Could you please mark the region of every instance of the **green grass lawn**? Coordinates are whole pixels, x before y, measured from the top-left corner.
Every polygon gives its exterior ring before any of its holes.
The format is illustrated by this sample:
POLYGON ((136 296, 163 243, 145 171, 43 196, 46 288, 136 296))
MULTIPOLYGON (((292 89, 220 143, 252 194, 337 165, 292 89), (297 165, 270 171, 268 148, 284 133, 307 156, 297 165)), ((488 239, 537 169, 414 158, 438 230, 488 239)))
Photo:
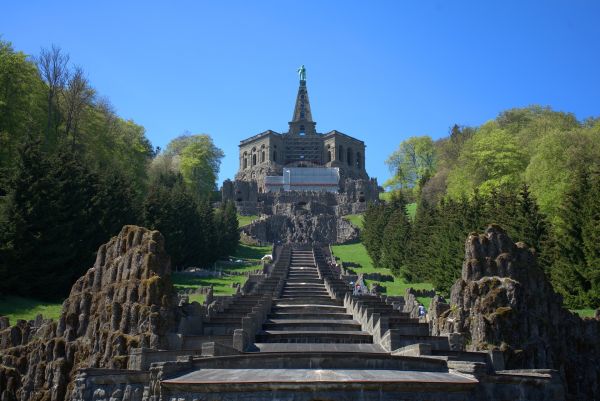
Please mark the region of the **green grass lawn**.
POLYGON ((239 227, 242 227, 248 225, 254 220, 258 218, 258 216, 254 215, 249 216, 245 216, 238 214, 237 217, 238 217, 238 221, 239 227))
MULTIPOLYGON (((379 272, 379 273, 392 275, 391 271, 386 268, 378 268, 374 267, 370 258, 367 253, 366 249, 362 243, 357 243, 353 244, 335 245, 332 248, 334 254, 340 261, 354 263, 360 265, 360 267, 349 267, 358 274, 365 273, 379 272)), ((386 294, 391 296, 404 295, 405 290, 410 287, 417 289, 433 289, 431 283, 407 283, 401 278, 395 277, 393 282, 388 281, 379 283, 386 288, 386 294)), ((427 308, 429 304, 429 299, 419 299, 427 308)))
POLYGON ((247 260, 254 260, 258 261, 265 255, 271 254, 272 250, 272 246, 256 246, 239 243, 235 253, 232 257, 247 260))
MULTIPOLYGON (((179 272, 177 273, 173 273, 172 278, 173 284, 177 290, 192 289, 196 289, 203 286, 213 286, 213 295, 230 295, 235 293, 235 289, 231 286, 234 282, 243 285, 248 277, 242 275, 238 275, 219 278, 220 277, 195 277, 191 275, 179 272)), ((190 300, 197 300, 193 298, 198 296, 193 295, 190 300)))
POLYGON ((571 312, 576 313, 581 317, 594 317, 595 315, 595 310, 593 309, 580 309, 578 310, 570 310, 571 312))
POLYGON ((342 217, 346 220, 347 220, 360 229, 362 229, 364 224, 363 215, 361 214, 355 214, 351 215, 347 215, 342 217))
MULTIPOLYGON (((183 273, 174 273, 172 276, 172 282, 177 290, 194 289, 204 286, 213 286, 213 295, 232 295, 236 290, 231 285, 235 283, 243 285, 248 278, 243 275, 235 275, 223 277, 195 277, 191 275, 183 273)), ((227 272, 234 272, 238 273, 252 271, 261 269, 260 259, 265 255, 271 254, 272 248, 269 246, 252 246, 239 243, 235 253, 232 257, 237 260, 242 260, 244 264, 238 264, 227 262, 217 262, 218 269, 227 272)), ((194 294, 189 297, 191 302, 196 301, 200 303, 204 302, 205 296, 198 294, 194 294)))
POLYGON ((41 313, 44 318, 48 318, 57 319, 60 315, 62 303, 45 302, 33 299, 16 296, 6 296, 1 298, 0 299, 0 315, 7 316, 10 320, 10 324, 15 324, 17 320, 21 319, 29 321, 35 319, 36 316, 41 313))

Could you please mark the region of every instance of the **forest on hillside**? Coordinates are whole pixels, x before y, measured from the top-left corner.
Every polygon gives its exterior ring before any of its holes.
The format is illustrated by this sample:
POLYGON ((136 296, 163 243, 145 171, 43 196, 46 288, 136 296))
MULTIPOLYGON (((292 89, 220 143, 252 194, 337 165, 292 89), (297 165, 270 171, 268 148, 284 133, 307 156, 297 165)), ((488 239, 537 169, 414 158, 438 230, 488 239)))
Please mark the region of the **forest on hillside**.
POLYGON ((396 274, 410 281, 429 281, 442 293, 448 294, 450 287, 460 275, 464 251, 464 240, 470 232, 480 231, 490 224, 500 224, 514 240, 524 242, 536 252, 539 262, 569 308, 600 308, 600 118, 590 118, 580 122, 573 114, 555 111, 547 107, 532 106, 501 112, 497 118, 478 127, 453 126, 447 137, 434 141, 429 136, 412 137, 402 142, 386 161, 394 176, 384 184, 392 191, 391 199, 384 204, 371 206, 364 217, 363 241, 375 265, 391 268, 396 274), (408 202, 417 202, 415 219, 409 218, 405 207, 408 202))
POLYGON ((35 297, 48 300, 58 300, 66 297, 74 281, 93 264, 96 250, 126 224, 136 224, 159 230, 165 237, 173 268, 210 265, 219 258, 233 253, 239 238, 235 204, 227 203, 215 211, 212 204, 216 188, 216 181, 223 152, 215 146, 209 135, 185 135, 175 138, 164 151, 153 148, 142 126, 119 117, 107 98, 97 93, 82 68, 73 63, 66 52, 55 46, 41 50, 38 56, 30 56, 15 50, 9 42, 0 40, 0 293, 35 297))

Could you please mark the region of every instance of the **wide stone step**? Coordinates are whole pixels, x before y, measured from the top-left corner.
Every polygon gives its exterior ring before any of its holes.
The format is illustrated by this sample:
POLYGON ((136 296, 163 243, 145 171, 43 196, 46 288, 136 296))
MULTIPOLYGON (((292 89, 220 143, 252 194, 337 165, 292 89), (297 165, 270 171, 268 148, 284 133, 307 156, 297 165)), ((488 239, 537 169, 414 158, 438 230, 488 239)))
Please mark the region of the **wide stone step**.
POLYGON ((290 290, 284 289, 282 293, 282 295, 287 296, 291 296, 302 297, 300 296, 310 297, 315 296, 330 297, 328 293, 325 289, 319 290, 290 290))
POLYGON ((277 312, 269 315, 269 319, 320 319, 343 320, 348 320, 352 319, 352 315, 344 313, 331 313, 327 312, 315 313, 281 313, 277 312))
POLYGON ((372 337, 369 333, 360 331, 319 331, 315 330, 293 331, 265 330, 256 335, 256 342, 273 343, 273 342, 280 343, 372 343, 372 337))
POLYGON ((294 305, 286 304, 282 303, 281 305, 275 304, 272 309, 272 313, 342 313, 346 313, 345 307, 336 305, 318 305, 302 304, 294 305))
POLYGON ((351 320, 305 320, 299 319, 295 320, 287 319, 271 319, 263 324, 263 330, 290 331, 361 331, 361 326, 358 322, 351 320))
POLYGON ((323 283, 323 279, 316 275, 299 274, 297 275, 289 275, 285 281, 286 285, 287 283, 302 282, 306 280, 314 282, 323 283))
POLYGON ((352 343, 341 343, 337 344, 325 343, 254 343, 255 346, 252 352, 290 353, 326 352, 360 353, 379 353, 386 354, 387 352, 380 345, 376 344, 352 343))
POLYGON ((323 280, 318 278, 302 278, 298 279, 286 280, 286 285, 294 286, 295 287, 312 285, 315 286, 323 286, 324 284, 323 280))
POLYGON ((323 297, 313 297, 309 298, 297 297, 282 297, 275 300, 278 306, 285 305, 341 305, 341 301, 323 297))
POLYGON ((284 286, 284 291, 325 291, 326 289, 324 285, 323 284, 315 283, 309 283, 295 284, 297 283, 289 284, 289 283, 284 286))

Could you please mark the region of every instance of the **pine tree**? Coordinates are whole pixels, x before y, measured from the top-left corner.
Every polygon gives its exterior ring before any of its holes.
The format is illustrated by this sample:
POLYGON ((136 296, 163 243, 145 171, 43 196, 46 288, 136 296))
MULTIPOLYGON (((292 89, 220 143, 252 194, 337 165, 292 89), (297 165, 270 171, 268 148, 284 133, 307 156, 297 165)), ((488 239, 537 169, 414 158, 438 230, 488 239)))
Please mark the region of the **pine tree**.
POLYGON ((98 179, 69 148, 62 149, 57 155, 49 157, 41 151, 39 141, 30 141, 20 150, 18 160, 11 186, 7 208, 8 216, 7 223, 2 235, 7 243, 9 256, 15 268, 10 272, 12 292, 28 296, 32 294, 43 299, 56 299, 66 295, 74 281, 92 264, 97 243, 95 219, 98 214, 93 202, 96 192, 98 179))
POLYGON ((582 228, 583 245, 586 265, 583 273, 589 283, 589 289, 587 294, 586 301, 588 307, 596 308, 600 307, 600 171, 592 171, 588 181, 589 185, 585 199, 584 220, 582 228))
POLYGON ((2 281, 6 289, 16 293, 25 293, 31 290, 31 285, 35 278, 36 261, 32 259, 36 256, 37 239, 44 228, 44 224, 50 212, 50 206, 44 195, 50 193, 53 184, 47 179, 47 172, 50 168, 50 163, 41 150, 40 141, 30 138, 19 148, 13 177, 9 182, 5 210, 5 223, 1 227, 4 259, 6 264, 6 275, 2 281))
POLYGON ((364 226, 361 232, 361 239, 366 249, 369 256, 372 260, 375 266, 379 265, 381 257, 381 248, 384 226, 382 227, 381 222, 382 222, 385 209, 385 205, 381 204, 370 204, 367 209, 364 215, 364 226))
POLYGON ((517 239, 524 242, 535 249, 538 254, 543 250, 545 244, 548 240, 548 223, 545 217, 541 212, 535 200, 532 196, 527 185, 523 184, 519 193, 517 215, 515 219, 517 230, 517 239))
POLYGON ((219 243, 218 247, 219 251, 219 256, 230 256, 235 252, 240 238, 239 229, 239 223, 237 217, 237 210, 234 201, 227 201, 222 203, 218 212, 215 216, 217 236, 219 243))
POLYGON ((217 233, 217 227, 214 210, 208 198, 204 198, 200 203, 198 208, 198 212, 200 224, 200 230, 197 244, 200 256, 200 264, 205 267, 213 264, 221 256, 223 252, 220 248, 220 241, 219 236, 217 233))
POLYGON ((402 276, 409 282, 424 281, 428 274, 424 261, 427 256, 427 246, 431 239, 432 232, 434 228, 436 207, 431 207, 427 201, 421 198, 417 206, 415 217, 411 225, 411 232, 405 262, 405 268, 402 272, 402 276))
POLYGON ((125 224, 138 224, 140 220, 139 215, 141 212, 133 188, 133 184, 128 180, 118 171, 109 171, 100 177, 98 184, 97 195, 94 200, 95 206, 100 212, 96 219, 99 230, 98 235, 99 241, 103 241, 117 234, 125 224))
POLYGON ((382 253, 381 261, 382 265, 391 269, 394 275, 399 276, 404 269, 407 251, 410 235, 410 222, 405 209, 404 205, 400 205, 400 207, 391 212, 386 226, 383 232, 382 253))
POLYGON ((586 304, 586 294, 591 286, 585 275, 586 265, 583 234, 584 236, 584 224, 586 205, 586 192, 589 185, 588 171, 581 169, 575 174, 575 178, 561 205, 560 214, 561 226, 557 229, 556 252, 556 259, 553 264, 551 272, 552 282, 555 288, 563 297, 566 305, 572 308, 583 308, 586 304))

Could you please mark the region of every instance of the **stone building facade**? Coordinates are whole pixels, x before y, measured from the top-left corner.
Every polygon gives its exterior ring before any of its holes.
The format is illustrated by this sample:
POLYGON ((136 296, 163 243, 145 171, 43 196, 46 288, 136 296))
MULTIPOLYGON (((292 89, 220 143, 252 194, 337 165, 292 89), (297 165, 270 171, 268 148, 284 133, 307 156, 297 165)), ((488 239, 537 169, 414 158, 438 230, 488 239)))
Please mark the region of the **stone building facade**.
POLYGON ((226 180, 222 187, 222 199, 234 201, 239 213, 243 215, 256 215, 261 217, 242 229, 243 234, 262 242, 297 242, 310 243, 314 242, 341 243, 355 241, 358 237, 358 228, 344 220, 341 216, 365 212, 369 202, 378 202, 379 189, 376 179, 370 179, 365 168, 365 142, 335 130, 325 133, 317 132, 311 109, 305 79, 300 79, 292 120, 286 133, 280 133, 269 130, 241 141, 239 148, 239 169, 234 181, 226 180))
POLYGON ((281 175, 284 167, 338 167, 341 180, 348 179, 356 179, 369 180, 365 167, 365 142, 335 130, 325 133, 316 132, 316 122, 313 121, 306 83, 301 79, 298 91, 292 120, 289 124, 288 132, 280 133, 270 130, 261 133, 241 141, 239 147, 239 169, 235 180, 256 182, 260 193, 265 191, 265 176, 281 175))

